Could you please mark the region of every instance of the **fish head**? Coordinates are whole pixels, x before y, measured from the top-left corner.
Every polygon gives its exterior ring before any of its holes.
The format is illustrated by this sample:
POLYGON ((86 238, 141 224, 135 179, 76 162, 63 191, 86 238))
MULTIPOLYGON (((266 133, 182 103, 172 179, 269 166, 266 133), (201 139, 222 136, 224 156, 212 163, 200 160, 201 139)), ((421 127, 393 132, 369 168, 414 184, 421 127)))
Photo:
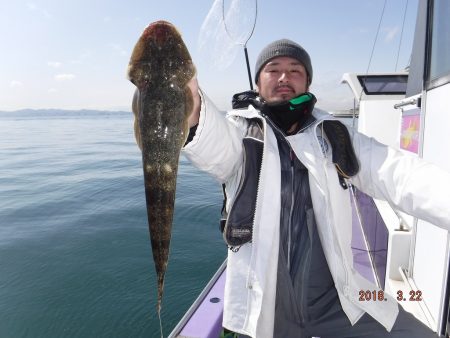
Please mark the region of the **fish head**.
POLYGON ((174 25, 165 21, 157 21, 149 25, 144 31, 136 44, 132 53, 128 67, 128 79, 133 83, 141 90, 148 86, 159 86, 163 83, 168 83, 172 86, 176 86, 180 88, 184 88, 189 80, 193 78, 196 73, 195 67, 190 56, 189 52, 182 39, 180 34, 174 25))
POLYGON ((159 21, 149 24, 138 40, 133 50, 128 66, 128 78, 137 88, 133 100, 133 112, 135 116, 135 136, 139 146, 142 150, 146 139, 153 144, 157 141, 149 140, 154 136, 158 140, 160 148, 162 139, 169 137, 173 140, 174 133, 181 134, 180 138, 177 143, 183 144, 188 134, 188 126, 187 119, 192 110, 193 104, 192 94, 186 84, 195 76, 196 71, 188 50, 175 26, 165 21, 159 21))

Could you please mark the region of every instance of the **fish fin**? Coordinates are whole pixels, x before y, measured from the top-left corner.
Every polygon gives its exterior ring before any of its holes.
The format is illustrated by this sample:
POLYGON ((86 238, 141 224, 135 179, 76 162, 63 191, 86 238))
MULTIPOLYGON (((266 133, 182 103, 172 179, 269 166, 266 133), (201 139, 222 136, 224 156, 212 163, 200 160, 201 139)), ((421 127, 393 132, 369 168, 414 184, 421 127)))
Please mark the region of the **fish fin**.
POLYGON ((135 91, 134 94, 132 104, 132 109, 134 116, 134 134, 136 142, 142 152, 142 144, 140 132, 139 122, 138 115, 140 103, 139 102, 139 96, 140 96, 138 87, 135 91))

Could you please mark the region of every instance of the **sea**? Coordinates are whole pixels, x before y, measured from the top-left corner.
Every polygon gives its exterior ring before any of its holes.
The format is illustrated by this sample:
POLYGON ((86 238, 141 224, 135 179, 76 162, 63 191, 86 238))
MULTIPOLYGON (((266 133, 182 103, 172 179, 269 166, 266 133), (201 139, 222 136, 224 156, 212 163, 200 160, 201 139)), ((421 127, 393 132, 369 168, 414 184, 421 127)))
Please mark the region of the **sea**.
MULTIPOLYGON (((0 112, 0 338, 33 337, 161 337, 156 309, 157 287, 147 221, 141 155, 134 139, 132 112, 43 110, 24 110, 15 112, 0 112)), ((188 160, 181 155, 178 178, 170 254, 161 313, 164 336, 169 334, 223 261, 227 250, 219 230, 219 223, 222 200, 221 186, 217 181, 192 166, 188 160)))

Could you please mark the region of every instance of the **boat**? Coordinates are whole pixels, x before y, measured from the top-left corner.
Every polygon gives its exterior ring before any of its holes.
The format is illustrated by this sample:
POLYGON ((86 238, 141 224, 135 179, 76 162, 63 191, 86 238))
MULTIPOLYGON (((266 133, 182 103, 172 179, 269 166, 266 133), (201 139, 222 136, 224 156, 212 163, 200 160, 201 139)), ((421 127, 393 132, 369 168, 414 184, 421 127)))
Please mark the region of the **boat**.
POLYGON ((168 338, 188 338, 193 337, 215 338, 219 337, 222 330, 223 301, 224 297, 224 290, 226 274, 226 259, 213 276, 197 298, 169 335, 168 338))
MULTIPOLYGON (((450 2, 443 0, 419 0, 414 38, 410 64, 406 71, 371 74, 345 73, 341 82, 351 88, 356 104, 351 112, 335 112, 336 117, 345 123, 353 125, 358 131, 389 145, 434 163, 450 172, 450 157, 448 153, 450 138, 446 138, 450 124, 450 22, 447 17, 450 12, 450 2)), ((450 332, 450 317, 449 313, 450 293, 450 236, 448 231, 403 213, 390 206, 387 202, 373 199, 352 187, 350 191, 353 210, 353 231, 352 246, 355 268, 360 274, 392 295, 403 295, 397 299, 403 307, 440 336, 448 337, 450 332)), ((225 261, 186 314, 172 332, 170 337, 219 337, 221 327, 216 325, 222 321, 222 308, 209 312, 211 299, 222 307, 225 261), (205 330, 187 331, 198 322, 205 330)), ((373 297, 370 289, 362 297, 373 297)))

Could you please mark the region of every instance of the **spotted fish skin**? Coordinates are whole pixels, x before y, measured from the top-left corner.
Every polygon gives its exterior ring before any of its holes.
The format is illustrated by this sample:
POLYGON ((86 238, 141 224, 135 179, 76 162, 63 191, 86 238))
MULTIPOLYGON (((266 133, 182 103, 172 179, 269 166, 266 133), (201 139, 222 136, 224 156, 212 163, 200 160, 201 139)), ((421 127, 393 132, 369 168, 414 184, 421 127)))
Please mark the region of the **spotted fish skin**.
POLYGON ((137 87, 133 100, 133 111, 135 115, 134 127, 136 140, 142 152, 142 159, 144 175, 147 212, 151 243, 158 282, 158 294, 157 311, 160 312, 164 283, 164 278, 167 267, 173 217, 179 156, 188 134, 188 117, 193 108, 193 100, 191 92, 187 86, 188 81, 195 75, 195 68, 188 51, 178 31, 172 24, 165 21, 158 21, 151 24, 146 28, 136 44, 132 53, 128 67, 128 78, 137 87))

